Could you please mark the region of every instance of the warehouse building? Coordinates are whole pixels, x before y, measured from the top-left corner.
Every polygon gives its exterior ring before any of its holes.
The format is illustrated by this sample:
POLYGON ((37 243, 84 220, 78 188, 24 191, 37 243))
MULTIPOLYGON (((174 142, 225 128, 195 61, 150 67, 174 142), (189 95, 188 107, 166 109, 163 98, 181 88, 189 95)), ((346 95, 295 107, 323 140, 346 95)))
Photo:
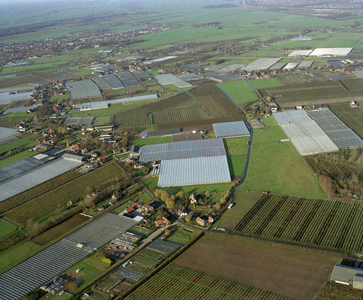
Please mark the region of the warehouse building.
POLYGON ((353 285, 353 288, 359 289, 363 290, 363 269, 359 268, 356 268, 343 265, 335 265, 331 276, 330 280, 335 282, 338 283, 346 285, 353 285))

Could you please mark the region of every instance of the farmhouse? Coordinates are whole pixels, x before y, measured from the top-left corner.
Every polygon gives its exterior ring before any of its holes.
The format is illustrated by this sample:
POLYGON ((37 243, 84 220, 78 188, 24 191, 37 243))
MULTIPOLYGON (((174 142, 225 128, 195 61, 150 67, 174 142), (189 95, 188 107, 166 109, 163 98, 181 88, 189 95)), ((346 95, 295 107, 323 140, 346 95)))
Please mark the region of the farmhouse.
POLYGON ((196 220, 197 223, 202 226, 205 226, 207 223, 205 220, 199 217, 197 217, 196 220))
POLYGON ((158 227, 165 226, 170 224, 170 221, 164 217, 162 217, 162 218, 155 221, 155 225, 158 227))

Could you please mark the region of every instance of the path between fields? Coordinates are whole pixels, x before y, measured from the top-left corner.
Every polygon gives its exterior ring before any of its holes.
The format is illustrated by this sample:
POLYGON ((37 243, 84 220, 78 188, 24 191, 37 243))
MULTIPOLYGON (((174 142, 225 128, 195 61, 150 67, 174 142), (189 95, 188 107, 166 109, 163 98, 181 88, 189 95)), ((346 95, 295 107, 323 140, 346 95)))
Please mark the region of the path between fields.
POLYGON ((363 101, 363 97, 362 96, 359 96, 355 97, 338 98, 326 99, 319 100, 305 101, 297 102, 283 103, 279 103, 278 99, 277 101, 280 107, 294 107, 299 105, 302 106, 318 104, 340 103, 344 102, 359 101, 363 101))

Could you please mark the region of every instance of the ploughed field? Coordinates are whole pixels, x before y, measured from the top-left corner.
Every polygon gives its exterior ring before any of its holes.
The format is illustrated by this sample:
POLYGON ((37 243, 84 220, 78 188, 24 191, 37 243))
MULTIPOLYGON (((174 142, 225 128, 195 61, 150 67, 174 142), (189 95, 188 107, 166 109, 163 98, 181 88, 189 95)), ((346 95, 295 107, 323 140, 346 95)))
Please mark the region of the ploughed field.
POLYGON ((352 252, 361 252, 363 240, 362 232, 363 228, 363 206, 356 203, 349 203, 319 199, 269 194, 262 197, 242 219, 234 230, 239 232, 273 238, 336 249, 352 252))
POLYGON ((178 258, 160 271, 139 288, 129 295, 126 299, 239 299, 311 299, 329 275, 337 259, 332 255, 319 250, 318 253, 303 253, 301 249, 297 247, 266 243, 248 238, 236 236, 230 237, 221 234, 209 232, 199 240, 178 258))

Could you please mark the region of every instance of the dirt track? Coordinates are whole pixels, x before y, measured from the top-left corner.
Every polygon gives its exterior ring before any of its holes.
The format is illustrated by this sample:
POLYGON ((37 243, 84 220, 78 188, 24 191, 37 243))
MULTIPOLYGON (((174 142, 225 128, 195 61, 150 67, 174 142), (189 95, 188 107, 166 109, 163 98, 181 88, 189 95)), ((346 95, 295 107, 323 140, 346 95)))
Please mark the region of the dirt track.
POLYGON ((303 106, 312 105, 317 105, 333 103, 338 103, 356 101, 363 101, 363 97, 362 96, 359 96, 355 97, 340 98, 324 99, 318 100, 304 101, 298 102, 282 103, 278 105, 283 108, 290 107, 294 107, 299 105, 303 106))

